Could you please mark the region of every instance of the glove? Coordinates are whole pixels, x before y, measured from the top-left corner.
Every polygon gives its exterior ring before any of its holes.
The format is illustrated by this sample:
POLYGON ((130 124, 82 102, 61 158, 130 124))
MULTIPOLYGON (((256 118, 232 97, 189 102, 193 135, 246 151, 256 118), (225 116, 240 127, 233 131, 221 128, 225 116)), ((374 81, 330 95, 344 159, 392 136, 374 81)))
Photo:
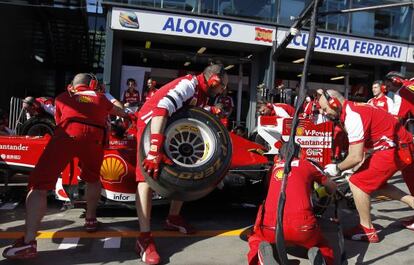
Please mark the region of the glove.
POLYGON ((332 177, 338 176, 340 175, 340 171, 337 164, 330 164, 326 165, 324 169, 324 173, 326 173, 327 175, 334 176, 332 177))
POLYGON ((295 28, 293 28, 293 27, 289 29, 291 35, 295 36, 299 34, 300 33, 299 29, 295 28))
POLYGON ((222 112, 220 108, 213 106, 211 108, 211 113, 215 115, 218 115, 222 113, 220 112, 222 112))
POLYGON ((163 149, 163 145, 165 138, 165 136, 161 134, 151 134, 150 139, 150 150, 146 158, 143 160, 142 165, 143 167, 150 177, 157 179, 159 174, 159 167, 161 163, 166 163, 164 164, 172 165, 173 163, 163 152, 162 147, 163 149))

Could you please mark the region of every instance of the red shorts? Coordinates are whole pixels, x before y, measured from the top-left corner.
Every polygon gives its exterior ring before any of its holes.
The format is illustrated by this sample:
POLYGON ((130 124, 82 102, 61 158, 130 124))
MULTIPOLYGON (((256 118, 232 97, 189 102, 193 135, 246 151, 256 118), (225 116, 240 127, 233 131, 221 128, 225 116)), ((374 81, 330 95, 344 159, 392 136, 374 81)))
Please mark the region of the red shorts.
MULTIPOLYGON (((333 265, 334 261, 334 254, 332 249, 323 235, 321 230, 314 216, 304 215, 300 215, 290 218, 285 218, 284 222, 285 224, 283 228, 285 241, 287 245, 292 245, 301 246, 307 248, 318 247, 325 259, 328 265, 333 265)), ((260 242, 265 241, 272 243, 275 243, 275 229, 260 226, 261 213, 261 209, 259 209, 258 217, 252 234, 248 240, 250 250, 247 256, 249 265, 254 265, 259 264, 257 255, 260 242)))
POLYGON ((393 148, 393 149, 378 151, 374 152, 371 157, 367 158, 361 167, 350 177, 349 181, 363 191, 368 194, 370 194, 383 186, 397 171, 401 169, 401 164, 398 157, 397 153, 397 149, 393 148))
POLYGON ((101 129, 77 123, 72 123, 67 131, 71 133, 77 134, 76 136, 68 134, 58 127, 55 131, 55 134, 49 142, 46 147, 34 169, 29 176, 29 189, 49 190, 54 189, 57 179, 66 166, 74 157, 78 157, 81 170, 81 178, 86 182, 94 183, 100 180, 100 169, 102 162, 104 153, 103 144, 103 130, 101 129))

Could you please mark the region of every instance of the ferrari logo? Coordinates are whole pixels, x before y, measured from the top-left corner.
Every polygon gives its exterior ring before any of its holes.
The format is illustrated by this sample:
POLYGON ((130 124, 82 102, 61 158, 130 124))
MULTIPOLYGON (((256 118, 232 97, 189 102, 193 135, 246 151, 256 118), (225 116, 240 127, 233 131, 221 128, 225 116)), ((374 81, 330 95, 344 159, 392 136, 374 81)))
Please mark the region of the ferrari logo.
POLYGON ((110 154, 105 156, 100 170, 100 173, 102 181, 113 183, 118 183, 122 182, 122 178, 127 174, 127 164, 120 156, 110 154))

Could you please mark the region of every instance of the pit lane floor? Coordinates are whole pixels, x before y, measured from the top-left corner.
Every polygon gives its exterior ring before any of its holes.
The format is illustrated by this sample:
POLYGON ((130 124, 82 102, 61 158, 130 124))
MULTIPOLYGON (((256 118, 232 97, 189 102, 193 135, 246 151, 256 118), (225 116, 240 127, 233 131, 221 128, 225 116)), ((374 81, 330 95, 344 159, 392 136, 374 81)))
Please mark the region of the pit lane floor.
MULTIPOLYGON (((195 265, 230 265, 247 264, 245 256, 248 250, 246 238, 250 226, 254 221, 257 209, 250 204, 230 202, 215 198, 211 198, 185 204, 183 214, 199 231, 196 235, 187 236, 162 230, 163 221, 169 209, 166 205, 153 206, 153 227, 157 245, 164 264, 195 265)), ((141 264, 134 251, 135 238, 138 234, 138 224, 134 210, 123 207, 99 209, 99 219, 102 223, 101 230, 94 234, 85 233, 82 228, 83 222, 83 209, 60 210, 61 203, 52 200, 49 204, 48 212, 43 221, 38 241, 39 256, 31 261, 11 261, 0 258, 0 264, 56 264, 60 265, 73 264, 141 264)), ((380 234, 382 241, 376 244, 370 244, 345 240, 348 264, 414 264, 413 250, 414 246, 414 232, 400 227, 397 219, 413 215, 414 212, 401 203, 393 201, 375 201, 373 205, 373 221, 382 227, 380 234)), ((23 233, 24 204, 0 204, 0 252, 23 233)), ((321 221, 323 230, 337 253, 337 242, 336 225, 326 219, 333 214, 332 206, 321 221)), ((359 222, 354 210, 342 208, 340 214, 343 227, 348 228, 359 222)), ((289 248, 289 264, 309 264, 305 258, 306 251, 295 248, 289 248)), ((398 176, 391 181, 401 188, 407 190, 398 176)))

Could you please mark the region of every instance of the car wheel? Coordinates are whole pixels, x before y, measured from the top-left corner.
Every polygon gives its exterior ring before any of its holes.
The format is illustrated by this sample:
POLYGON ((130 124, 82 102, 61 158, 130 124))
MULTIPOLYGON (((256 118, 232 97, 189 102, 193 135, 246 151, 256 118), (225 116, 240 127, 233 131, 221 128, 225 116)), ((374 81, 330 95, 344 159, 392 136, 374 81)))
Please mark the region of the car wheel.
POLYGON ((55 123, 53 119, 45 116, 41 116, 39 117, 33 117, 28 120, 22 125, 21 134, 21 135, 38 136, 42 136, 46 134, 54 135, 53 134, 55 126, 55 123))
MULTIPOLYGON (((139 163, 140 169, 151 188, 163 197, 167 197, 171 199, 185 201, 195 200, 204 196, 211 192, 223 178, 227 172, 230 165, 232 153, 232 147, 230 138, 227 130, 217 118, 203 109, 194 107, 183 109, 173 115, 169 119, 164 133, 166 137, 164 148, 165 153, 173 162, 173 166, 165 165, 161 165, 159 179, 155 180, 146 174, 141 163, 139 163)), ((141 138, 140 157, 144 158, 148 152, 149 148, 150 126, 149 122, 141 138)))

